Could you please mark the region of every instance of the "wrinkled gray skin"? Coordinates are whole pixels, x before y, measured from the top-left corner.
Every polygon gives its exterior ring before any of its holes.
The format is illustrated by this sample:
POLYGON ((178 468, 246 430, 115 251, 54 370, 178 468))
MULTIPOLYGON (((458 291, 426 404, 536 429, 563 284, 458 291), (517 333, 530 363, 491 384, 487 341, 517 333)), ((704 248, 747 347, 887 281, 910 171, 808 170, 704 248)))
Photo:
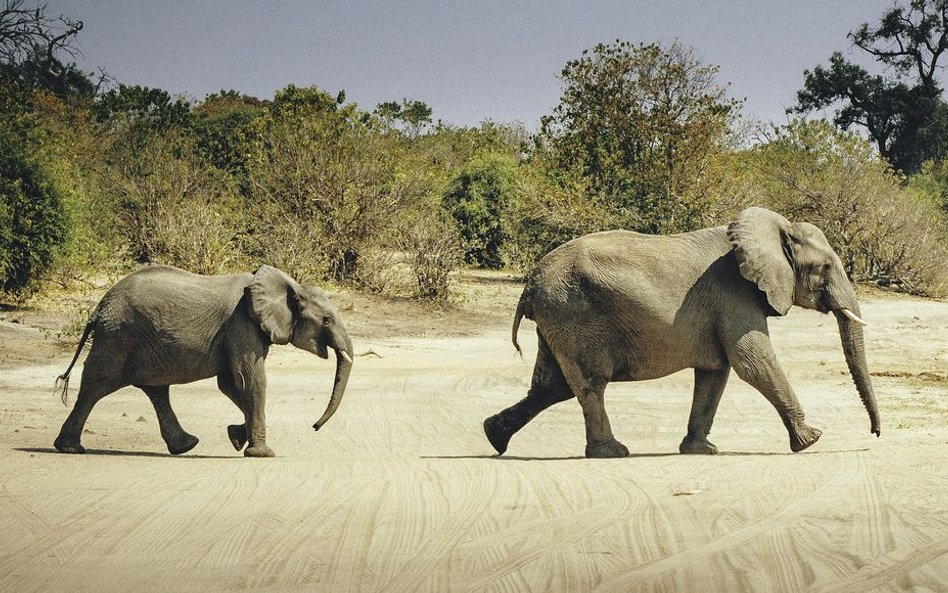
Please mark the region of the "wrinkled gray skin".
POLYGON ((658 378, 686 368, 694 368, 695 386, 687 433, 680 445, 681 454, 716 454, 717 448, 706 439, 730 371, 760 391, 776 409, 788 431, 791 450, 800 451, 815 443, 822 432, 805 424, 803 411, 777 360, 769 337, 767 317, 786 314, 791 305, 835 313, 845 356, 858 392, 868 412, 873 433, 880 435, 879 417, 864 353, 862 325, 846 314, 859 318, 859 305, 839 259, 819 229, 809 223, 791 223, 776 213, 760 208, 747 208, 728 226, 669 236, 649 236, 626 231, 601 232, 575 239, 547 254, 529 277, 519 303, 513 328, 513 341, 518 350, 517 333, 522 316, 536 321, 539 346, 531 386, 525 398, 483 422, 489 441, 500 455, 506 451, 510 438, 540 412, 555 403, 577 396, 585 419, 587 457, 624 457, 629 450, 615 439, 603 403, 603 392, 609 381, 636 381, 658 378))
POLYGON ((103 397, 129 384, 144 390, 157 412, 161 435, 172 455, 187 452, 197 444, 199 439, 183 430, 169 402, 169 386, 217 376, 218 387, 244 412, 245 424, 228 426, 228 436, 238 452, 250 441, 243 454, 252 457, 273 457, 273 452, 266 444, 265 406, 266 382, 264 363, 271 344, 290 344, 326 359, 330 348, 336 352, 337 363, 333 391, 325 413, 313 427, 318 430, 333 414, 341 401, 352 366, 352 345, 340 316, 320 288, 301 285, 280 270, 264 265, 253 274, 202 276, 167 266, 150 266, 121 279, 101 300, 87 325, 73 361, 60 379, 65 401, 69 375, 88 336, 94 334, 92 347, 84 366, 78 397, 54 444, 59 452, 84 453, 80 440, 83 427, 94 405, 103 397))

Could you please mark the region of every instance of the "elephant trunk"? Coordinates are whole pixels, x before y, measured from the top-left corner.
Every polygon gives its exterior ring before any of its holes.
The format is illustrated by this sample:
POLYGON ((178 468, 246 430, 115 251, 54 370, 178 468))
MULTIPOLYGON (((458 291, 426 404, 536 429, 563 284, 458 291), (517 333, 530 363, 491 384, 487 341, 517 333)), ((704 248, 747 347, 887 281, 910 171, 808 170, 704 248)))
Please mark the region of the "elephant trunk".
POLYGON ((336 353, 336 369, 333 389, 330 400, 325 411, 322 416, 312 427, 317 431, 330 419, 337 409, 342 400, 352 367, 352 346, 348 336, 343 336, 333 347, 336 353))
POLYGON ((837 320, 846 362, 858 393, 869 415, 872 433, 880 436, 880 424, 876 402, 865 355, 863 331, 862 327, 865 323, 861 318, 861 313, 856 295, 840 261, 834 254, 835 263, 832 267, 828 281, 825 302, 827 308, 833 312, 837 320))
POLYGON ((862 323, 846 315, 845 310, 850 309, 858 319, 859 313, 858 306, 854 304, 855 310, 851 307, 833 310, 834 315, 836 316, 845 357, 849 370, 861 399, 869 415, 871 426, 871 432, 880 437, 880 424, 876 402, 865 355, 862 323))

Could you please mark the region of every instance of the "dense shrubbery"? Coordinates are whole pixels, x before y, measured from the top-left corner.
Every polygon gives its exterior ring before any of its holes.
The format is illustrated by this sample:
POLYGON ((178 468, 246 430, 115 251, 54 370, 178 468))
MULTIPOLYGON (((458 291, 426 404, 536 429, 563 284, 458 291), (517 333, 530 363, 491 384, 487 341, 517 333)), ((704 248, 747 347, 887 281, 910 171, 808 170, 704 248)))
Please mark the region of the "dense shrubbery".
MULTIPOLYGON (((6 67, 0 98, 0 271, 3 291, 16 292, 45 277, 68 278, 150 262, 167 263, 204 273, 245 270, 265 261, 300 277, 352 285, 363 290, 438 300, 449 295, 450 272, 462 265, 527 270, 550 249, 581 234, 612 228, 668 233, 725 223, 741 208, 756 203, 822 226, 853 278, 921 293, 944 293, 948 255, 948 177, 946 160, 931 160, 909 179, 896 174, 868 142, 820 122, 793 121, 741 145, 739 107, 714 80, 716 68, 702 64, 691 50, 677 43, 663 45, 599 44, 564 67, 562 100, 532 137, 521 127, 488 122, 469 128, 432 123, 430 107, 419 101, 386 102, 369 111, 318 88, 289 86, 265 100, 223 90, 194 105, 158 89, 121 85, 104 93, 54 92, 6 67)), ((73 79, 81 74, 73 66, 60 66, 73 79)))
POLYGON ((470 264, 490 268, 500 268, 503 264, 501 249, 509 234, 506 227, 509 223, 503 214, 511 208, 512 183, 517 173, 517 163, 515 159, 506 155, 492 153, 476 157, 466 164, 450 182, 443 198, 444 205, 456 223, 465 247, 465 261, 470 264))
POLYGON ((67 213, 62 190, 50 172, 50 165, 43 160, 41 150, 43 133, 34 114, 29 111, 30 90, 5 76, 0 76, 0 182, 0 290, 18 292, 27 288, 32 280, 42 275, 49 268, 67 236, 67 213))
POLYGON ((750 204, 765 205, 793 219, 808 220, 820 226, 840 256, 849 275, 857 281, 869 281, 910 291, 941 293, 948 289, 945 263, 948 259, 948 221, 939 206, 937 196, 905 185, 905 180, 878 157, 870 144, 852 133, 841 132, 822 121, 799 121, 773 131, 771 140, 741 154, 745 167, 743 177, 735 180, 740 192, 731 193, 733 209, 750 204))
POLYGON ((0 130, 0 274, 2 278, 1 289, 8 291, 18 291, 26 288, 30 281, 45 272, 52 262, 54 254, 64 241, 66 234, 66 220, 64 204, 59 190, 43 166, 31 153, 28 146, 23 146, 0 130))

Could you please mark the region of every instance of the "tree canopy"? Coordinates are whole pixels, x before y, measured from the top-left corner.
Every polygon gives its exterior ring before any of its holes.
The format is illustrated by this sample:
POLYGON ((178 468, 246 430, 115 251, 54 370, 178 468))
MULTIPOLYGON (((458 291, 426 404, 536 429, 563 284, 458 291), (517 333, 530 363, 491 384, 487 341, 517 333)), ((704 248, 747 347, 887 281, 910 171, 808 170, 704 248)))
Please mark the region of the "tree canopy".
POLYGON ((696 194, 694 184, 714 154, 727 146, 731 122, 739 110, 740 102, 726 97, 726 87, 715 84, 716 67, 703 64, 692 50, 677 42, 665 47, 655 43, 635 45, 619 40, 611 44, 598 44, 567 64, 560 75, 565 86, 558 106, 541 121, 540 141, 550 149, 557 168, 577 171, 586 179, 589 196, 619 210, 630 228, 652 232, 685 231, 700 225, 700 206, 692 201, 696 194))
POLYGON ((758 134, 756 143, 743 142, 742 106, 717 79, 720 71, 683 43, 598 43, 564 64, 560 100, 534 133, 522 125, 485 121, 476 126, 455 126, 433 118, 433 108, 418 99, 387 100, 368 110, 347 99, 345 91, 290 84, 261 99, 230 89, 194 101, 159 88, 110 81, 101 87, 73 65, 81 21, 47 16, 45 7, 27 8, 23 0, 8 0, 0 12, 0 294, 21 294, 52 278, 63 284, 91 274, 120 273, 143 263, 165 263, 203 273, 248 270, 264 262, 280 266, 296 276, 384 294, 436 300, 448 298, 454 270, 461 265, 529 271, 546 252, 582 234, 614 228, 669 234, 727 222, 747 205, 763 205, 822 227, 853 278, 917 292, 948 293, 948 195, 946 109, 938 76, 945 43, 945 2, 915 0, 886 12, 877 26, 862 25, 849 35, 852 43, 884 69, 876 75, 834 53, 829 64, 807 72, 797 111, 837 107, 837 127, 865 127, 873 143, 824 122, 796 119, 758 134))
POLYGON ((948 0, 912 0, 905 5, 897 5, 885 12, 876 26, 863 23, 848 35, 853 45, 882 67, 883 74, 870 74, 865 68, 849 61, 839 52, 832 54, 828 67, 820 65, 804 72, 804 85, 797 95, 797 104, 789 112, 802 114, 835 107, 834 124, 845 130, 858 125, 864 128, 882 156, 900 172, 915 173, 926 160, 944 158, 948 151, 948 106, 942 96, 943 90, 938 78, 944 53, 948 46, 948 0))

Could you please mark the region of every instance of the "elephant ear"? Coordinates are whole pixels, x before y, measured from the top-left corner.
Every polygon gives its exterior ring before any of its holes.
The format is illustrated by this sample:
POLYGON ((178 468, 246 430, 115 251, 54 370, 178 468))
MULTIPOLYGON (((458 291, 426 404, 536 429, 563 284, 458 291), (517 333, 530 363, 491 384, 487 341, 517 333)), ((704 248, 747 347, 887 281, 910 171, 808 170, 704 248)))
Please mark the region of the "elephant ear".
POLYGON ((290 277, 279 269, 264 264, 254 272, 252 280, 245 291, 249 295, 251 316, 275 344, 287 344, 291 339, 295 325, 295 305, 298 301, 299 285, 290 277))
POLYGON ((727 234, 736 256, 741 274, 744 278, 756 284, 761 291, 765 293, 769 305, 780 315, 785 315, 793 303, 795 280, 794 272, 790 259, 791 250, 788 242, 792 226, 786 218, 772 211, 758 207, 751 207, 742 211, 728 227, 727 234))

